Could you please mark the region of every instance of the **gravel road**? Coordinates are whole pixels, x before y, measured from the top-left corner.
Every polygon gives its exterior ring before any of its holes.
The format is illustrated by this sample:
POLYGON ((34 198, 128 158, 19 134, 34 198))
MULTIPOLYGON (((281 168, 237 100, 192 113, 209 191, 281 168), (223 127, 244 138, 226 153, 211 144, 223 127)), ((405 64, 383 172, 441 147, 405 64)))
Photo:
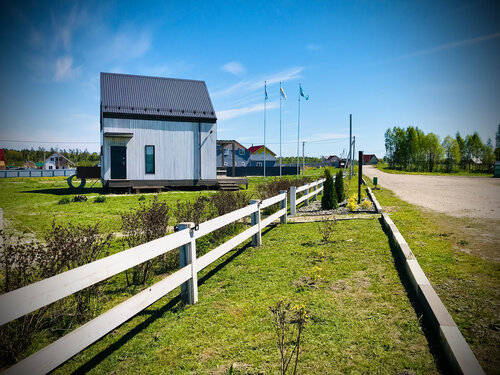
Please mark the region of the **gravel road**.
POLYGON ((372 166, 363 166, 363 174, 371 178, 378 177, 378 184, 393 191, 398 197, 410 203, 422 206, 428 209, 448 214, 457 217, 466 217, 488 219, 500 219, 500 178, 474 177, 446 176, 410 175, 385 173, 372 166))

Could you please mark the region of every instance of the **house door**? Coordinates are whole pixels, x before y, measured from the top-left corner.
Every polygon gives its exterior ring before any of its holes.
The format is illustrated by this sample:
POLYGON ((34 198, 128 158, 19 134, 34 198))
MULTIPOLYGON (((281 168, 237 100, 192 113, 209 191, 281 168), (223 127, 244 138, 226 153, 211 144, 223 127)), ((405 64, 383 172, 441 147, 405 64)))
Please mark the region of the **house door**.
POLYGON ((127 179, 126 166, 126 146, 111 146, 111 179, 127 179))

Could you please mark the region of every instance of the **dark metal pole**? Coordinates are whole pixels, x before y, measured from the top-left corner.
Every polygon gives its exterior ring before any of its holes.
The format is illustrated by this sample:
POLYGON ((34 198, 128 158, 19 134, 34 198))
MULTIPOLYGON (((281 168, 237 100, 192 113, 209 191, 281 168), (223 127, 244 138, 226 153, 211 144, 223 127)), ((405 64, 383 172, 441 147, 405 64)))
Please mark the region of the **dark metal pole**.
POLYGON ((349 149, 349 171, 348 169, 349 177, 349 181, 352 177, 352 170, 351 166, 354 156, 352 152, 352 114, 350 114, 350 122, 349 149))
POLYGON ((361 194, 362 176, 363 157, 363 151, 359 151, 358 171, 358 204, 360 204, 361 200, 361 194))
POLYGON ((232 163, 232 176, 235 177, 235 145, 233 141, 232 143, 232 150, 233 154, 232 163))

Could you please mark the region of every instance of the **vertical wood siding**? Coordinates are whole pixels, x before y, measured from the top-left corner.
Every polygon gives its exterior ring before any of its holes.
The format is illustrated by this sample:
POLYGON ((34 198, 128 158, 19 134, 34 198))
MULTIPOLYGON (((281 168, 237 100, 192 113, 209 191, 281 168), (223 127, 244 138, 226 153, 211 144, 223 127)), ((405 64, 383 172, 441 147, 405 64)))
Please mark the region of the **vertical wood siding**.
POLYGON ((199 180, 200 161, 198 144, 201 139, 201 179, 216 179, 216 124, 184 122, 176 122, 145 120, 125 119, 103 118, 103 132, 130 133, 134 134, 131 138, 113 137, 102 137, 103 149, 102 175, 105 181, 110 180, 111 175, 110 164, 110 146, 127 146, 127 180, 199 180), (155 145, 155 174, 145 174, 145 145, 155 145))

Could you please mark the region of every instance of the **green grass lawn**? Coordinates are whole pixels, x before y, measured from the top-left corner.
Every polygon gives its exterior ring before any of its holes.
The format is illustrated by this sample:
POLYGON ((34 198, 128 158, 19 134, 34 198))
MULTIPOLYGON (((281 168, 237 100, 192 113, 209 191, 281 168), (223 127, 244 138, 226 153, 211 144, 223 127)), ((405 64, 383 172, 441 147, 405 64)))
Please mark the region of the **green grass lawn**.
MULTIPOLYGON (((373 190, 379 202, 390 216, 408 243, 428 278, 450 313, 484 369, 488 373, 497 373, 500 368, 500 356, 498 355, 500 346, 500 265, 496 261, 483 259, 481 250, 476 247, 486 248, 498 244, 498 240, 492 244, 477 242, 476 236, 485 236, 480 233, 470 232, 478 224, 472 219, 461 219, 425 211, 400 199, 387 189, 373 190)), ((482 224, 486 227, 500 225, 499 220, 490 220, 482 224)), ((372 188, 371 179, 365 178, 372 188)))
POLYGON ((227 374, 232 363, 243 373, 258 373, 275 374, 279 372, 279 354, 275 343, 276 339, 269 308, 279 300, 307 306, 310 316, 304 335, 298 373, 307 374, 381 373, 398 374, 406 370, 421 374, 437 373, 434 361, 414 310, 396 272, 388 241, 378 220, 344 221, 338 222, 332 243, 323 243, 316 223, 282 225, 263 234, 263 246, 259 248, 246 247, 233 251, 199 275, 199 304, 183 307, 175 297, 178 291, 174 291, 59 368, 55 373, 68 373, 76 370, 92 373, 112 373, 227 374))
POLYGON ((492 177, 494 173, 484 173, 486 172, 472 170, 470 171, 466 169, 455 169, 450 172, 427 172, 421 171, 417 172, 413 172, 396 169, 392 169, 386 164, 379 164, 375 166, 380 170, 387 173, 398 174, 405 174, 424 175, 455 176, 492 177))
MULTIPOLYGON (((85 188, 80 193, 88 198, 87 202, 73 202, 62 205, 57 203, 64 197, 73 198, 78 192, 69 188, 64 177, 51 177, 49 178, 16 178, 0 179, 0 206, 4 212, 4 217, 7 221, 6 231, 21 233, 26 232, 31 233, 37 237, 42 237, 50 227, 54 219, 61 224, 68 223, 89 225, 99 223, 102 232, 109 233, 121 231, 121 219, 120 214, 131 209, 139 208, 141 194, 106 194, 98 182, 94 188, 85 188), (94 203, 94 198, 102 194, 106 195, 106 201, 102 203, 94 203)), ((214 191, 204 190, 200 191, 173 191, 160 193, 160 199, 170 204, 174 204, 177 200, 193 199, 200 194, 204 195, 213 194, 214 191)), ((146 203, 153 198, 154 194, 143 194, 146 203)))

